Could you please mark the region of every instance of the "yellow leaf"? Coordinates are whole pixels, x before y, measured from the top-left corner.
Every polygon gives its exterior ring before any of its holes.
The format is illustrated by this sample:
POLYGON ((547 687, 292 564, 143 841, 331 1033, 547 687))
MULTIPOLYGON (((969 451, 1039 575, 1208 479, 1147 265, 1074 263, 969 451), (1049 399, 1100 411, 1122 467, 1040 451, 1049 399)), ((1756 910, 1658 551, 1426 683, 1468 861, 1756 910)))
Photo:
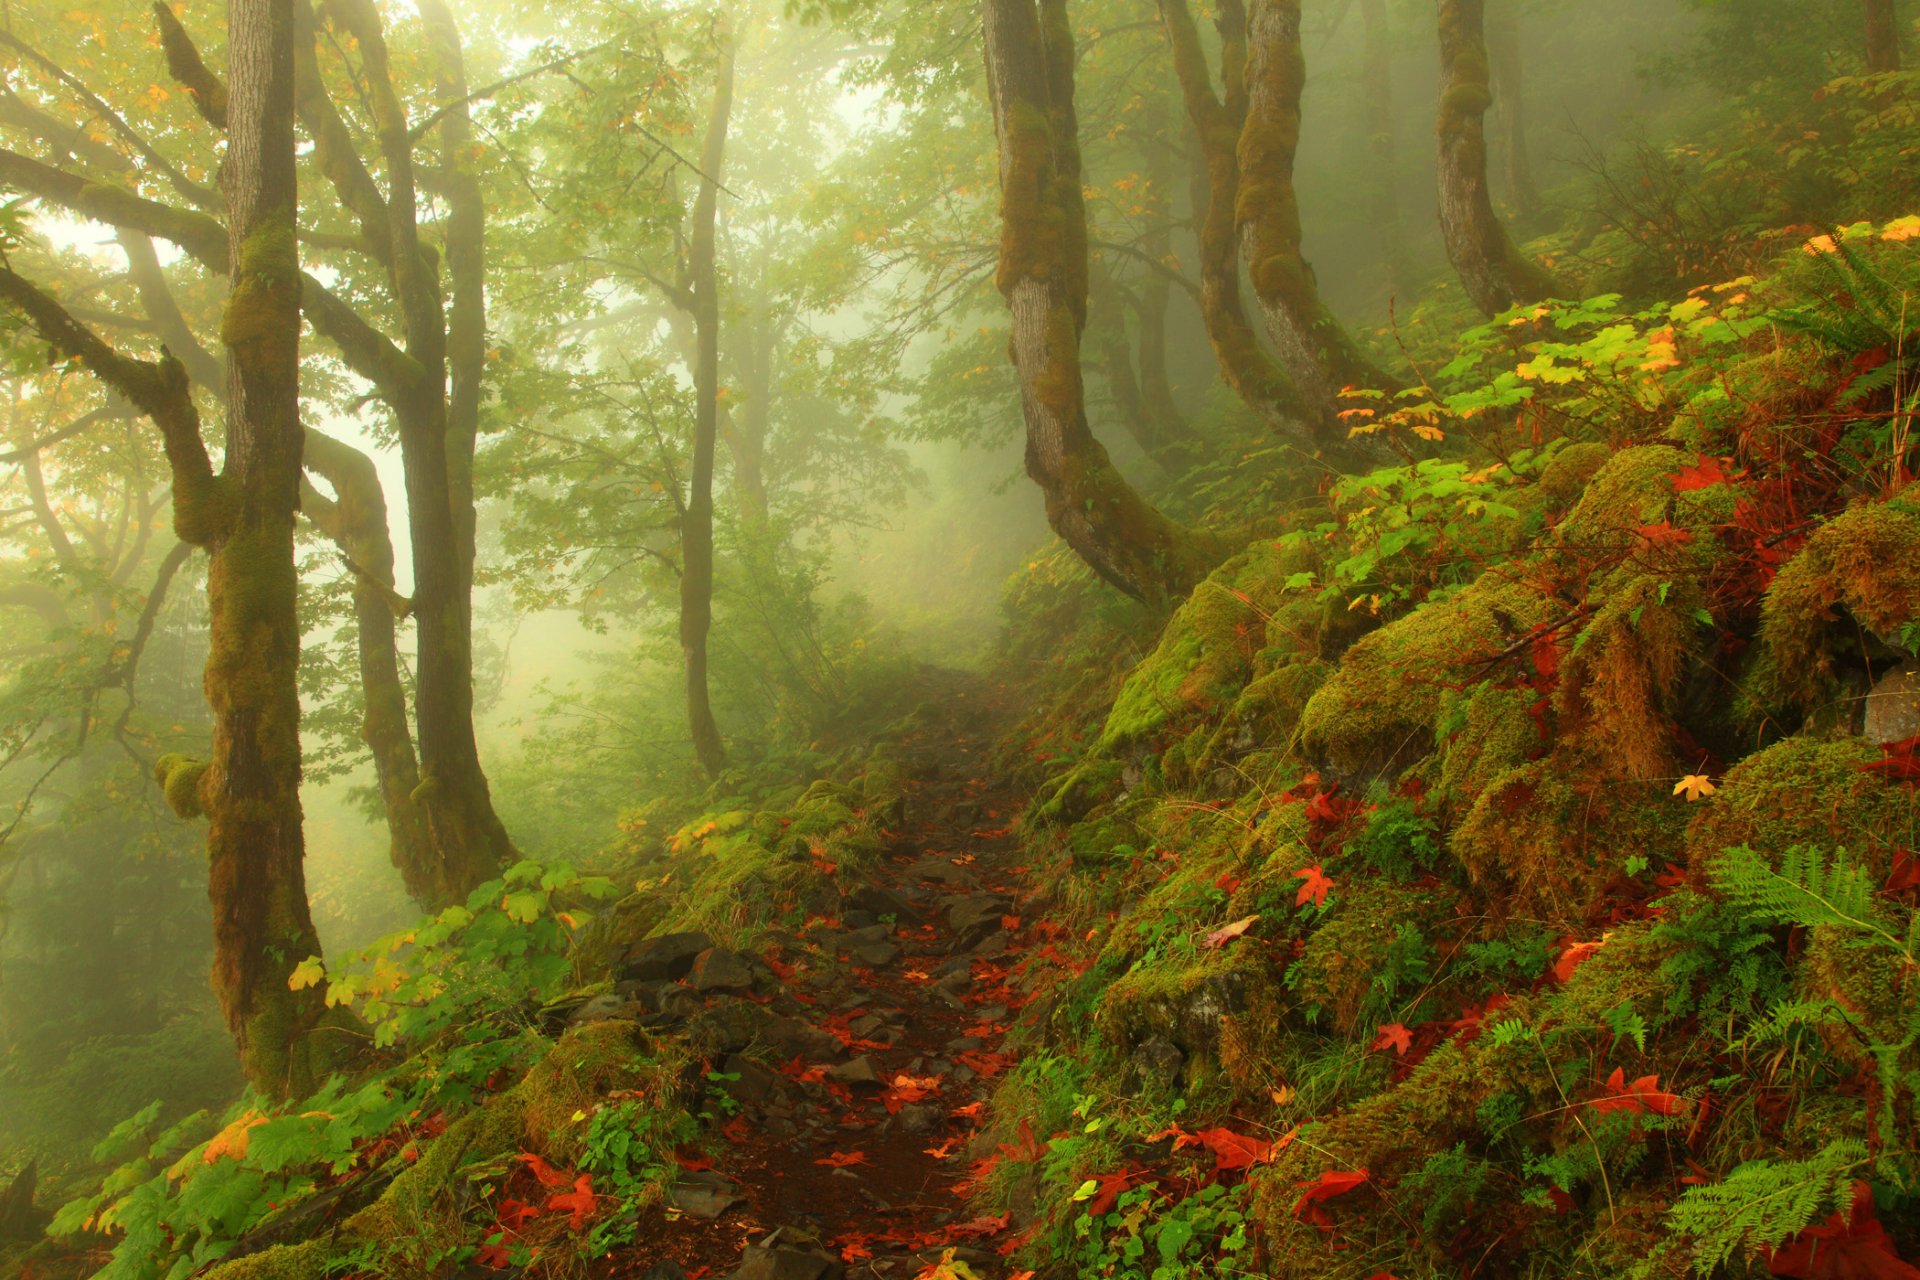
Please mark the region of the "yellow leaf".
POLYGON ((1706 775, 1686 775, 1675 786, 1672 794, 1677 796, 1684 795, 1688 802, 1693 802, 1703 797, 1715 794, 1717 789, 1706 775))

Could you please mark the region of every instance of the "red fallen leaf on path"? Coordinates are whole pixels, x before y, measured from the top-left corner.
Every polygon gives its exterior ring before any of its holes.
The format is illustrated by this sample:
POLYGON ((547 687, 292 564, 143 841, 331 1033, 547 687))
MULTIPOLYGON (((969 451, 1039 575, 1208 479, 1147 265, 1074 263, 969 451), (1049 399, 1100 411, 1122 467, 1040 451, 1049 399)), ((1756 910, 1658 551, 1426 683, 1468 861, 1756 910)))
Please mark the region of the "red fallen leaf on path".
POLYGON ((683 1170, 689 1172, 700 1172, 713 1169, 716 1165, 712 1159, 704 1157, 690 1157, 676 1152, 674 1156, 675 1163, 683 1170))
POLYGON ((1016 914, 1004 914, 1001 919, 1001 927, 1009 932, 1019 930, 1021 923, 1021 917, 1016 914))
POLYGON ((1332 1230, 1332 1220, 1323 1207, 1324 1202, 1347 1193, 1368 1182, 1369 1174, 1365 1168, 1349 1171, 1325 1170, 1314 1182, 1297 1184, 1304 1189, 1293 1207, 1292 1213, 1298 1220, 1309 1222, 1326 1230, 1332 1230))
POLYGON ((1637 1115, 1649 1112, 1665 1116, 1677 1116, 1685 1106, 1687 1099, 1658 1089, 1658 1075, 1641 1076, 1630 1083, 1625 1082, 1623 1068, 1616 1067, 1603 1085, 1609 1092, 1591 1100, 1590 1105, 1597 1111, 1604 1113, 1622 1111, 1637 1115))
POLYGON ((1004 1232, 1010 1224, 1010 1212, 995 1216, 984 1216, 946 1228, 945 1234, 950 1240, 973 1239, 986 1239, 1004 1232))
POLYGON ((977 1101, 952 1109, 950 1115, 956 1118, 963 1118, 977 1121, 982 1115, 984 1108, 984 1102, 977 1101))
POLYGON ((964 1200, 970 1197, 974 1191, 986 1178, 990 1176, 1002 1158, 998 1153, 975 1162, 971 1167, 967 1177, 956 1183, 950 1189, 952 1194, 964 1200))
POLYGON ((920 1102, 940 1091, 942 1076, 916 1077, 903 1073, 895 1076, 883 1097, 882 1102, 889 1114, 897 1114, 903 1106, 920 1102))
POLYGON ((1006 1068, 1008 1061, 1003 1055, 983 1050, 971 1050, 956 1054, 955 1059, 969 1068, 982 1078, 990 1078, 1006 1068))
POLYGON ((1098 1218, 1112 1210, 1118 1198, 1143 1171, 1135 1169, 1128 1169, 1103 1175, 1095 1179, 1096 1187, 1087 1202, 1087 1212, 1091 1217, 1098 1218))
POLYGON ((1724 470, 1720 459, 1701 454, 1696 464, 1671 475, 1673 491, 1677 493, 1695 491, 1726 483, 1731 479, 1724 470))
POLYGON ((1333 886, 1333 881, 1324 874, 1321 866, 1317 864, 1296 872, 1295 877, 1304 881, 1296 895, 1296 905, 1305 905, 1310 899, 1316 907, 1324 907, 1327 894, 1333 886))
POLYGON ((1334 784, 1323 791, 1317 792, 1310 798, 1305 812, 1309 821, 1330 825, 1337 825, 1360 810, 1359 801, 1337 799, 1338 784, 1334 784))
POLYGON ((1920 1269, 1902 1260, 1876 1216, 1870 1187, 1863 1180, 1853 1183, 1850 1211, 1833 1214, 1822 1223, 1805 1229, 1785 1246, 1766 1255, 1771 1274, 1803 1280, 1920 1280, 1920 1269))
POLYGON ((510 1198, 501 1200, 496 1216, 497 1225, 509 1232, 517 1232, 528 1220, 539 1216, 540 1210, 519 1200, 510 1198))
POLYGON ((745 1142, 749 1138, 751 1131, 749 1124, 745 1116, 736 1116, 722 1127, 721 1133, 732 1142, 737 1143, 745 1142))
POLYGON ((512 1265, 511 1254, 504 1242, 494 1242, 481 1245, 474 1256, 474 1261, 481 1266, 494 1270, 504 1270, 512 1265))
POLYGON ((1235 1133, 1222 1126, 1197 1132, 1192 1136, 1214 1154, 1217 1170, 1223 1172, 1250 1168, 1254 1165, 1270 1160, 1275 1148, 1274 1143, 1235 1133))
POLYGON ((1376 1051, 1392 1048, 1398 1056, 1404 1056, 1412 1046, 1413 1035, 1402 1023, 1395 1022, 1379 1026, 1377 1035, 1370 1048, 1376 1051))
POLYGON ((1174 1140, 1176 1150, 1199 1143, 1199 1139, 1183 1129, 1177 1124, 1171 1124, 1166 1128, 1146 1138, 1149 1143, 1165 1140, 1170 1138, 1174 1140))
POLYGON ((1244 936, 1248 930, 1261 917, 1256 913, 1226 925, 1207 934, 1200 944, 1204 949, 1218 949, 1235 939, 1244 936))
POLYGON ((955 1149, 962 1144, 962 1139, 956 1136, 949 1138, 939 1146, 923 1149, 923 1153, 939 1160, 945 1160, 951 1157, 955 1149))
POLYGON ((558 1194, 547 1198, 546 1207, 549 1211, 563 1211, 572 1213, 571 1226, 574 1231, 580 1230, 595 1211, 596 1197, 592 1189, 590 1175, 582 1174, 575 1180, 572 1191, 558 1194))
POLYGON ((817 1165, 835 1168, 845 1168, 865 1163, 867 1159, 865 1152, 852 1152, 848 1153, 832 1152, 829 1156, 817 1159, 813 1162, 817 1165))
POLYGON ((522 1153, 515 1157, 521 1163, 527 1166, 542 1186, 551 1188, 568 1186, 571 1180, 568 1175, 556 1169, 543 1158, 536 1154, 522 1153))

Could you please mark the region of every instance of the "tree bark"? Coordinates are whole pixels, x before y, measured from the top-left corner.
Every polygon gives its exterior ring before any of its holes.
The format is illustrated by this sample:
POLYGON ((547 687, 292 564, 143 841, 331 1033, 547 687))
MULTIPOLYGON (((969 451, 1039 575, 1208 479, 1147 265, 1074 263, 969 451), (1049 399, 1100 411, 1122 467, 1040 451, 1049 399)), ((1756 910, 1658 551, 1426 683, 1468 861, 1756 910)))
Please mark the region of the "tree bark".
POLYGON ((228 208, 230 289, 220 331, 228 356, 226 462, 220 481, 221 531, 211 540, 208 579, 211 643, 204 684, 215 720, 212 759, 199 787, 209 820, 209 880, 215 931, 214 989, 238 1044, 248 1081, 271 1096, 299 1096, 317 1083, 308 1034, 322 1013, 318 990, 290 991, 287 980, 296 964, 320 951, 305 893, 297 671, 300 639, 293 539, 302 453, 299 395, 300 270, 297 254, 292 0, 229 0, 229 143, 221 174, 228 208))
POLYGON ((688 499, 683 515, 680 631, 690 732, 698 761, 710 778, 718 778, 726 766, 726 750, 712 711, 708 672, 708 636, 711 628, 714 556, 712 487, 719 414, 718 393, 719 308, 716 245, 718 190, 732 106, 734 57, 732 35, 723 29, 716 34, 719 43, 714 100, 702 151, 702 173, 693 211, 688 262, 696 333, 695 383, 696 415, 688 499))
POLYGON ((1521 44, 1519 16, 1514 0, 1497 0, 1488 28, 1488 45, 1493 93, 1504 131, 1503 163, 1507 193, 1513 209, 1523 220, 1538 214, 1540 199, 1533 175, 1525 99, 1524 60, 1521 44))
POLYGON ((1098 575, 1127 594, 1150 602, 1185 593, 1206 570, 1202 541, 1146 503, 1120 476, 1087 424, 1079 346, 1087 318, 1088 250, 1073 92, 1074 50, 1063 0, 983 0, 984 44, 999 156, 1002 230, 997 281, 1012 316, 1011 353, 1019 379, 1027 434, 1026 469, 1043 491, 1050 525, 1098 575))
POLYGON ((1867 67, 1874 74, 1898 72, 1903 65, 1899 26, 1896 11, 1896 0, 1863 0, 1867 67))
POLYGON ((308 485, 301 500, 304 514, 339 547, 352 573, 357 649, 363 704, 362 737, 371 752, 389 834, 390 856, 411 898, 424 909, 433 910, 463 899, 473 886, 450 881, 448 865, 436 855, 424 810, 413 797, 421 782, 398 657, 397 621, 411 605, 395 592, 395 563, 384 493, 371 457, 351 446, 309 427, 305 437, 304 466, 330 483, 336 498, 329 500, 308 485))
POLYGON ((1495 212, 1489 189, 1484 117, 1492 102, 1489 65, 1484 30, 1484 0, 1440 0, 1438 12, 1442 75, 1437 128, 1440 224, 1450 260, 1472 303, 1490 317, 1520 303, 1536 301, 1555 292, 1555 282, 1548 272, 1521 253, 1495 212))
POLYGON ((1342 438, 1340 389, 1347 386, 1392 390, 1396 382, 1364 356, 1320 298, 1314 273, 1301 251, 1302 228, 1293 175, 1301 128, 1301 98, 1305 81, 1300 0, 1254 0, 1248 35, 1247 111, 1238 146, 1238 164, 1242 176, 1235 212, 1241 249, 1269 337, 1292 382, 1318 416, 1321 438, 1333 442, 1342 438))
POLYGON ((1309 447, 1316 442, 1320 415, 1267 354, 1247 316, 1240 290, 1240 252, 1235 223, 1240 187, 1239 139, 1247 118, 1246 70, 1247 46, 1244 0, 1222 0, 1216 20, 1221 38, 1222 92, 1215 91, 1198 32, 1185 0, 1160 0, 1159 7, 1189 120, 1193 127, 1206 182, 1196 188, 1203 321, 1224 378, 1244 403, 1275 433, 1309 447))

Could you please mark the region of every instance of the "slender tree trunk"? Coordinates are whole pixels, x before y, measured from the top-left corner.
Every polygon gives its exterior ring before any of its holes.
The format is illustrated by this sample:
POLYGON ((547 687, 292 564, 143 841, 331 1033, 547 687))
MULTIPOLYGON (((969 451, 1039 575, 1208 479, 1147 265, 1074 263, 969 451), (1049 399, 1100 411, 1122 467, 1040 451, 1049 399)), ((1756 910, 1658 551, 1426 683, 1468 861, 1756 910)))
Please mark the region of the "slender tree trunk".
POLYGON ((714 100, 702 154, 702 176, 693 211, 689 256, 696 343, 695 369, 696 421, 688 500, 683 518, 680 630, 690 731, 697 758, 710 778, 717 778, 727 765, 724 744, 712 711, 708 670, 708 637, 711 629, 714 559, 712 491, 718 421, 718 383, 719 318, 716 236, 718 193, 733 97, 734 53, 730 32, 718 32, 719 51, 714 100))
POLYGON ((737 511, 743 522, 757 530, 765 527, 770 519, 770 502, 765 479, 765 457, 773 391, 773 367, 781 341, 764 310, 756 307, 749 321, 736 327, 730 348, 739 354, 734 362, 739 380, 739 410, 725 409, 720 414, 720 432, 726 442, 733 467, 733 489, 737 511))
POLYGON ((1309 445, 1324 434, 1322 416, 1267 354, 1245 312, 1240 289, 1240 260, 1235 218, 1241 179, 1238 144, 1247 116, 1245 77, 1247 54, 1245 11, 1242 0, 1221 0, 1217 18, 1221 42, 1222 92, 1215 91, 1198 31, 1185 0, 1161 0, 1159 5, 1187 112, 1198 143, 1198 158, 1205 171, 1205 185, 1197 188, 1203 320, 1224 379, 1275 434, 1309 445))
POLYGON ((397 621, 409 605, 395 591, 395 562, 384 495, 372 458, 353 447, 309 427, 305 436, 305 469, 324 478, 335 491, 331 501, 307 485, 302 496, 303 513, 340 548, 352 574, 358 657, 363 703, 362 736, 371 754, 389 833, 390 856, 411 898, 424 909, 433 910, 463 899, 469 887, 447 882, 445 867, 434 851, 425 813, 413 796, 421 783, 398 656, 397 621))
POLYGON ((1875 74, 1899 71, 1902 67, 1902 54, 1896 0, 1863 0, 1867 65, 1870 72, 1875 74))
POLYGON ((1002 231, 997 282, 1012 314, 1011 354, 1019 377, 1027 433, 1026 470, 1042 489, 1051 526, 1102 578, 1133 597, 1151 601, 1185 593, 1206 569, 1202 541, 1147 504, 1117 472, 1087 424, 1079 346, 1086 321, 1088 252, 1073 90, 1074 50, 1063 0, 984 0, 984 45, 999 155, 1002 231))
POLYGON ((1535 301, 1556 291, 1552 275, 1521 253, 1494 211, 1489 190, 1484 118, 1492 102, 1489 65, 1484 32, 1484 0, 1439 0, 1439 28, 1442 74, 1437 131, 1440 222, 1449 258, 1471 301, 1490 316, 1519 303, 1535 301))
POLYGON ((1503 160, 1508 197, 1516 214, 1524 220, 1538 214, 1540 201, 1533 174, 1526 112, 1524 67, 1519 18, 1515 0, 1497 0, 1488 26, 1488 46, 1494 99, 1504 128, 1503 160))
POLYGON ((302 453, 299 396, 300 277, 296 240, 292 0, 229 0, 229 143, 222 169, 227 205, 231 290, 222 315, 229 407, 225 469, 207 502, 220 506, 208 571, 211 644, 204 685, 214 716, 213 756, 198 789, 209 819, 209 880, 216 938, 213 983, 251 1084, 272 1096, 301 1095, 316 1082, 308 1035, 322 1012, 318 990, 290 991, 287 980, 296 964, 320 951, 305 893, 300 787, 297 585, 293 543, 302 453))
POLYGON ((1365 205, 1386 270, 1388 286, 1396 295, 1409 289, 1412 283, 1399 198, 1397 148, 1395 134, 1392 51, 1386 0, 1359 0, 1364 27, 1361 86, 1362 102, 1361 114, 1373 170, 1365 182, 1365 205))
MULTIPOLYGON (((1150 270, 1141 274, 1137 314, 1139 382, 1143 409, 1156 439, 1162 442, 1158 459, 1165 465, 1180 448, 1193 443, 1194 430, 1180 409, 1169 380, 1167 338, 1173 283, 1165 273, 1150 270)), ((1145 158, 1151 206, 1148 227, 1140 242, 1142 252, 1164 263, 1172 260, 1172 192, 1176 174, 1172 120, 1156 95, 1145 158)))
POLYGON ((1239 241, 1269 337, 1294 385, 1320 416, 1323 437, 1337 440, 1342 434, 1339 391, 1346 386, 1392 390, 1395 382, 1365 357, 1321 300, 1314 274, 1301 251, 1302 229, 1293 173, 1300 136, 1305 67, 1300 38, 1301 10, 1299 0, 1254 0, 1248 35, 1247 114, 1237 149, 1241 180, 1236 209, 1239 241))

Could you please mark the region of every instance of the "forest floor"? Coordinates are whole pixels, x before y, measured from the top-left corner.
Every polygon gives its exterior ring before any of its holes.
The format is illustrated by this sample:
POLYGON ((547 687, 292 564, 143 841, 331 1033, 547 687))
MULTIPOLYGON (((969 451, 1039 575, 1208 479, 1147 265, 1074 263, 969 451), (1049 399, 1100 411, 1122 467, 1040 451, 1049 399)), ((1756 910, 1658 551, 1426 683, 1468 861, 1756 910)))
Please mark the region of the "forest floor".
MULTIPOLYGON (((710 1062, 726 1099, 708 1123, 719 1129, 699 1156, 685 1156, 669 1201, 639 1222, 636 1245, 614 1256, 603 1275, 668 1280, 734 1276, 742 1280, 820 1280, 842 1275, 999 1277, 1008 1219, 971 1217, 966 1201, 975 1136, 993 1081, 1009 1064, 999 1049, 1021 1004, 1032 926, 1022 920, 1023 868, 1016 863, 1018 799, 986 766, 998 717, 983 683, 948 690, 938 723, 899 746, 908 777, 902 821, 874 875, 844 882, 839 915, 809 917, 800 933, 773 935, 759 960, 777 977, 773 989, 746 997, 767 1017, 762 1029, 747 1018, 738 1050, 710 1062)), ((742 1023, 738 1003, 726 1025, 742 1023)))

